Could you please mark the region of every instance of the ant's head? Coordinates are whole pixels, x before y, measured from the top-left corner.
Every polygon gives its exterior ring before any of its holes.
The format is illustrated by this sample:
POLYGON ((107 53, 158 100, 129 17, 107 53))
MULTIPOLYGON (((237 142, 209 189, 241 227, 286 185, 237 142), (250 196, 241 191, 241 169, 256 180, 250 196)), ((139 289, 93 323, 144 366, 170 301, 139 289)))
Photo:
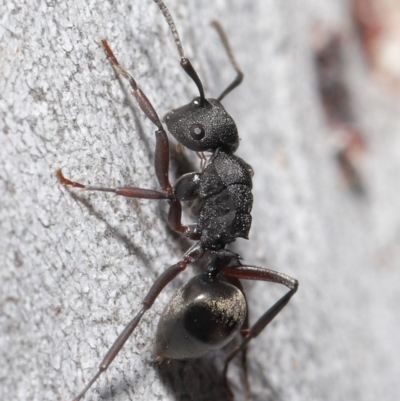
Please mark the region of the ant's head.
POLYGON ((239 142, 237 127, 233 120, 218 100, 214 99, 205 99, 202 105, 200 96, 188 104, 172 111, 165 116, 165 121, 169 131, 181 144, 190 149, 198 152, 214 150, 220 147, 233 152, 237 149, 239 142))
POLYGON ((165 122, 171 134, 183 145, 191 150, 199 152, 211 150, 212 151, 220 147, 228 151, 233 152, 237 149, 239 142, 237 128, 233 120, 225 110, 220 102, 225 96, 241 83, 243 75, 237 64, 229 45, 226 35, 219 23, 214 21, 213 25, 216 29, 221 39, 228 56, 237 73, 237 77, 223 92, 217 99, 206 99, 202 83, 190 60, 186 58, 180 38, 173 19, 166 6, 162 0, 154 0, 159 7, 169 26, 181 59, 180 64, 183 69, 196 85, 200 96, 188 104, 172 111, 165 116, 165 122))

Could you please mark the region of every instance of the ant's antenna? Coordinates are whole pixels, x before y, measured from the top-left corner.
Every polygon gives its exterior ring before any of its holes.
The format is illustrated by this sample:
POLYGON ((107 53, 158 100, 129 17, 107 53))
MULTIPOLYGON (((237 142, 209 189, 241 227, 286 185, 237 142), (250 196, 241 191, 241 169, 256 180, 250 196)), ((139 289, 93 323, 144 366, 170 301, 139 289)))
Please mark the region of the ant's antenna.
POLYGON ((165 18, 169 26, 175 41, 176 46, 181 59, 180 63, 185 72, 189 75, 196 85, 199 91, 200 97, 200 106, 203 107, 205 103, 205 96, 203 86, 200 79, 197 74, 190 62, 185 56, 182 44, 179 35, 172 17, 166 5, 163 0, 153 0, 157 5, 161 11, 165 18))
POLYGON ((237 74, 234 80, 221 94, 216 100, 220 101, 229 93, 238 86, 240 85, 243 80, 243 73, 240 68, 236 60, 230 45, 226 34, 219 22, 215 20, 211 22, 212 26, 216 29, 219 35, 223 45, 231 63, 235 70, 237 74))

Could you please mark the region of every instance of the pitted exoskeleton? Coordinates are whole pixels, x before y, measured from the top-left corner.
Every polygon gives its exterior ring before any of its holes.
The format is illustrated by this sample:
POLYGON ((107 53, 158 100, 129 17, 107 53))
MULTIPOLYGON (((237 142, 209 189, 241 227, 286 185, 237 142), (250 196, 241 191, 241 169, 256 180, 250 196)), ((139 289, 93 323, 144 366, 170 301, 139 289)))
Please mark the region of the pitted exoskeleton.
POLYGON ((245 362, 245 349, 250 340, 258 335, 287 304, 298 288, 298 281, 277 271, 241 264, 240 256, 224 247, 238 238, 247 239, 251 225, 252 193, 252 168, 234 153, 238 147, 239 139, 236 124, 221 104, 221 100, 242 82, 243 76, 232 53, 224 32, 218 22, 213 22, 237 74, 234 80, 217 99, 205 98, 201 81, 184 52, 172 18, 162 0, 154 0, 164 15, 172 31, 181 59, 181 66, 197 85, 200 95, 188 104, 172 111, 166 115, 164 121, 169 131, 180 144, 196 152, 208 151, 212 153, 202 171, 185 174, 172 186, 169 180, 169 141, 165 130, 153 106, 137 85, 135 80, 118 62, 106 40, 102 40, 102 47, 118 75, 128 80, 141 110, 156 125, 155 171, 161 190, 155 190, 132 187, 111 188, 85 185, 65 178, 59 169, 56 175, 62 184, 90 191, 109 192, 126 197, 165 200, 169 202, 168 223, 173 230, 196 242, 184 255, 182 260, 171 266, 156 279, 143 301, 141 309, 127 326, 109 350, 101 363, 98 371, 74 400, 80 400, 101 374, 106 370, 137 326, 145 312, 150 308, 163 288, 190 264, 204 257, 209 257, 205 273, 195 276, 175 294, 165 309, 159 322, 156 338, 156 355, 158 359, 180 359, 195 358, 222 347, 231 341, 240 332, 243 342, 228 355, 223 374, 223 381, 227 386, 226 375, 229 362, 241 351, 245 362), (249 327, 248 308, 239 279, 259 280, 282 284, 289 288, 288 292, 260 317, 253 326, 249 327), (192 210, 197 219, 197 224, 184 225, 181 221, 182 209, 181 202, 192 202, 192 210))

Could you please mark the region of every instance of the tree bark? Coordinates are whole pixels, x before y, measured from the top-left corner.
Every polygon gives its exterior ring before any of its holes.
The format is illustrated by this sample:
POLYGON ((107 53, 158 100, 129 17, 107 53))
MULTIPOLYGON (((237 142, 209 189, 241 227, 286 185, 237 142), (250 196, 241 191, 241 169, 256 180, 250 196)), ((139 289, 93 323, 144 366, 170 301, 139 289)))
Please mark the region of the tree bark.
MULTIPOLYGON (((136 311, 152 282, 165 268, 180 260, 189 243, 173 234, 167 226, 164 202, 129 199, 61 187, 53 172, 60 167, 68 178, 93 185, 114 186, 131 185, 158 190, 154 169, 154 126, 145 118, 129 96, 129 89, 118 81, 99 43, 105 37, 122 64, 135 78, 160 115, 189 102, 196 94, 196 88, 181 69, 174 43, 164 19, 153 1, 107 2, 38 2, 34 5, 10 0, 1 4, 3 19, 0 29, 0 236, 0 311, 0 400, 72 400, 96 371, 103 356, 136 311)), ((202 79, 208 97, 217 97, 235 75, 209 22, 217 18, 224 27, 246 79, 223 103, 235 120, 242 138, 237 154, 255 168, 253 222, 249 241, 239 240, 231 246, 250 264, 269 267, 297 278, 301 287, 289 305, 263 333, 248 346, 248 366, 252 400, 396 400, 400 390, 398 295, 400 247, 400 147, 399 98, 389 96, 371 81, 353 34, 345 42, 345 61, 356 118, 367 144, 360 169, 366 189, 365 197, 355 197, 342 179, 317 91, 311 33, 315 21, 352 30, 347 5, 339 0, 269 1, 167 1, 187 53, 202 79)), ((191 266, 163 291, 116 359, 88 393, 85 400, 228 400, 227 392, 219 382, 227 349, 203 359, 153 364, 154 336, 159 316, 175 290, 194 274, 191 266)), ((253 322, 283 293, 275 284, 244 283, 253 322)), ((233 362, 228 377, 237 401, 245 398, 240 361, 233 362)), ((198 168, 200 162, 191 151, 175 155, 171 172, 176 174, 185 160, 198 168)))

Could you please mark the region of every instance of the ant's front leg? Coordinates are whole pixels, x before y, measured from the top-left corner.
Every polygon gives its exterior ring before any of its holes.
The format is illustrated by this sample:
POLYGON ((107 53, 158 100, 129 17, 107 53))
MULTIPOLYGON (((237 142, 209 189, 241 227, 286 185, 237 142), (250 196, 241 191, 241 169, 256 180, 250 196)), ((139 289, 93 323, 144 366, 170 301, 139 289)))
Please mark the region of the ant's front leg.
POLYGON ((157 128, 155 132, 156 138, 155 165, 156 175, 162 190, 170 194, 174 191, 173 190, 168 178, 169 168, 169 143, 167 135, 163 127, 156 111, 146 96, 137 85, 136 81, 134 79, 119 63, 108 44, 106 40, 102 39, 101 43, 106 54, 117 74, 127 79, 132 89, 131 93, 137 101, 139 106, 148 119, 152 121, 157 128))
POLYGON ((155 163, 156 176, 163 192, 134 187, 127 187, 115 188, 92 186, 85 185, 77 182, 72 181, 64 177, 60 169, 56 171, 57 177, 63 185, 81 188, 87 190, 109 192, 128 197, 150 199, 168 199, 176 201, 176 197, 173 193, 173 189, 169 181, 168 175, 169 169, 169 142, 166 133, 154 108, 143 92, 139 89, 133 77, 126 72, 119 63, 109 46, 106 40, 102 40, 101 43, 105 52, 116 72, 128 80, 133 90, 132 93, 135 97, 141 109, 148 118, 156 125, 157 129, 155 132, 156 140, 155 163))
POLYGON ((182 208, 179 200, 175 194, 168 177, 169 169, 169 143, 167 135, 155 110, 145 94, 141 91, 133 77, 121 66, 110 48, 106 40, 102 40, 101 43, 107 56, 116 72, 128 80, 132 88, 132 93, 145 115, 156 125, 157 129, 155 132, 156 139, 155 162, 155 169, 157 178, 162 190, 158 191, 148 189, 133 187, 121 187, 115 188, 107 187, 91 186, 72 181, 64 177, 61 170, 56 171, 57 177, 61 184, 91 191, 111 192, 126 197, 148 199, 166 199, 170 201, 169 223, 172 229, 182 234, 191 239, 198 240, 200 236, 195 233, 195 228, 191 226, 185 226, 181 224, 181 214, 182 208))

